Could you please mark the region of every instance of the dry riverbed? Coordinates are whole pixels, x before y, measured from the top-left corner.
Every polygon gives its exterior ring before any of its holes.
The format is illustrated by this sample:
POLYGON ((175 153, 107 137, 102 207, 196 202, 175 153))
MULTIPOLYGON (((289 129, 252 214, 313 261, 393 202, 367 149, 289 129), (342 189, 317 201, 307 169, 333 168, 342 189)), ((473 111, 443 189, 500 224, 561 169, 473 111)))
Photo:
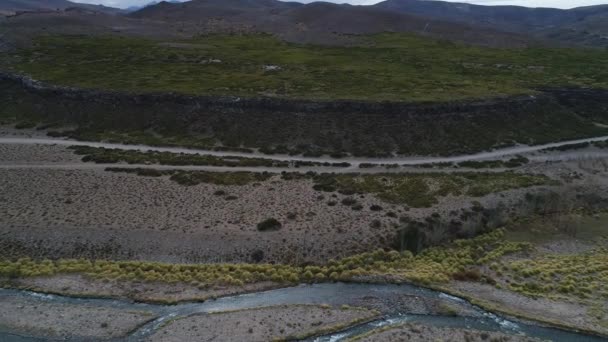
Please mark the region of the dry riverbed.
POLYGON ((530 342, 534 341, 538 342, 541 340, 520 336, 509 335, 493 332, 487 332, 465 329, 443 328, 417 324, 403 324, 405 325, 392 326, 371 331, 366 334, 350 339, 349 342, 375 342, 379 341, 388 342, 399 342, 403 341, 414 342, 439 341, 462 342, 481 341, 510 342, 530 342))
POLYGON ((33 297, 29 298, 6 295, 0 295, 0 330, 27 336, 67 339, 79 338, 84 339, 105 339, 123 337, 140 326, 154 319, 155 315, 151 312, 126 310, 114 308, 75 304, 47 302, 44 297, 33 297))
POLYGON ((169 323, 149 338, 150 342, 191 342, 219 340, 227 342, 288 340, 301 339, 341 329, 376 318, 378 313, 367 309, 347 307, 335 308, 330 306, 308 305, 284 305, 279 306, 195 315, 175 320, 169 323))

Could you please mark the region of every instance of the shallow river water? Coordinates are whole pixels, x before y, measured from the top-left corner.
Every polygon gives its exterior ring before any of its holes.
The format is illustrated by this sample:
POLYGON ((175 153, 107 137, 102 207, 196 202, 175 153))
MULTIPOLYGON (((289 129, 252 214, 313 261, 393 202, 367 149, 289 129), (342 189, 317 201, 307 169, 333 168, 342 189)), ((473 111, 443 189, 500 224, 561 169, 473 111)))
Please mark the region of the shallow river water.
MULTIPOLYGON (((186 303, 175 305, 157 305, 107 299, 85 299, 43 294, 25 291, 0 289, 0 295, 32 297, 48 302, 86 305, 134 310, 144 310, 156 313, 158 318, 138 329, 130 337, 114 340, 124 342, 143 341, 161 327, 165 321, 172 318, 194 314, 286 304, 325 304, 338 305, 355 303, 365 297, 371 297, 387 300, 404 295, 440 299, 462 305, 474 313, 467 317, 454 317, 431 315, 416 315, 398 311, 386 312, 382 318, 335 333, 309 340, 318 342, 333 341, 341 341, 379 327, 407 322, 416 322, 434 326, 476 329, 490 331, 497 331, 510 334, 520 334, 552 341, 607 341, 602 338, 508 320, 483 310, 461 299, 436 291, 411 285, 388 285, 327 283, 323 284, 306 285, 222 298, 215 300, 197 303, 186 303)), ((53 341, 49 339, 26 337, 0 331, 0 342, 20 342, 53 341)))

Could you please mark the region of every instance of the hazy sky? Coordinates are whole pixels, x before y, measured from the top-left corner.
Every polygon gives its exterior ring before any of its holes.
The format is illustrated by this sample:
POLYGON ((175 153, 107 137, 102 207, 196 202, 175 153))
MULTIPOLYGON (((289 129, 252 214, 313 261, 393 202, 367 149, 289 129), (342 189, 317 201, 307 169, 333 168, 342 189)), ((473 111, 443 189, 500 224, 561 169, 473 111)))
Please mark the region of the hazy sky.
MULTIPOLYGON (((582 6, 595 5, 604 3, 608 3, 608 0, 457 0, 448 0, 446 1, 472 3, 476 4, 493 5, 517 5, 531 7, 545 7, 568 8, 582 6)), ((109 6, 125 8, 130 6, 141 5, 151 2, 153 0, 72 0, 76 2, 97 4, 101 4, 109 6)), ((340 3, 347 2, 353 4, 373 4, 381 1, 378 0, 325 0, 329 2, 340 3)), ((297 2, 314 2, 311 0, 303 0, 297 2)))

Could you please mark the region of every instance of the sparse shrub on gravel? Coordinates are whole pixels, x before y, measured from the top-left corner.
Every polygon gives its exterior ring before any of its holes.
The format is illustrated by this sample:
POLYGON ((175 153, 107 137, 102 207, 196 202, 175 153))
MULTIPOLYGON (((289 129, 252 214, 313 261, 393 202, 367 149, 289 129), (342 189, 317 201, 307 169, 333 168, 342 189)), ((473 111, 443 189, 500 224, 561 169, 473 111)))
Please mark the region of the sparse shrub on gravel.
MULTIPOLYGON (((159 170, 139 168, 127 168, 109 167, 104 170, 111 172, 131 173, 143 176, 152 176, 156 177, 163 176, 170 176, 170 180, 174 181, 181 185, 188 186, 193 186, 204 183, 210 184, 231 186, 241 186, 253 183, 265 181, 272 177, 272 174, 265 172, 260 173, 246 172, 217 172, 199 171, 159 170)), ((219 196, 220 190, 214 194, 219 196)))
POLYGON ((356 204, 357 202, 356 200, 351 197, 347 197, 342 200, 341 203, 346 206, 352 206, 356 204))
POLYGON ((277 220, 274 218, 270 218, 258 223, 257 228, 260 231, 274 231, 279 230, 282 228, 282 224, 277 220))
MULTIPOLYGON (((400 204, 418 208, 423 207, 430 207, 437 203, 439 198, 450 195, 465 195, 475 197, 479 197, 512 189, 543 185, 556 185, 560 183, 544 175, 523 174, 512 172, 453 172, 446 173, 359 174, 355 173, 343 174, 305 174, 285 173, 281 176, 284 180, 308 178, 312 179, 314 183, 313 188, 318 191, 332 192, 336 191, 344 195, 351 196, 357 194, 372 194, 389 203, 400 204)), ((352 206, 348 201, 345 205, 352 206)))

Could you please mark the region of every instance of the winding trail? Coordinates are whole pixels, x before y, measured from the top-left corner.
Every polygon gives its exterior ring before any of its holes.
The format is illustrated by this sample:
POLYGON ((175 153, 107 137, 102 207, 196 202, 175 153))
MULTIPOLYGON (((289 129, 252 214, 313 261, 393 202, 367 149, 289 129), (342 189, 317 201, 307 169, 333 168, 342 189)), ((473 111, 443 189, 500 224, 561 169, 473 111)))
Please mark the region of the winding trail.
POLYGON ((532 146, 522 145, 473 154, 447 157, 403 157, 381 158, 362 158, 350 157, 337 159, 325 156, 321 157, 310 157, 283 155, 268 155, 258 152, 248 153, 219 151, 173 147, 159 147, 151 146, 82 141, 54 138, 32 138, 10 137, 0 137, 0 144, 29 144, 100 147, 110 149, 133 150, 144 152, 150 151, 207 155, 221 157, 231 157, 258 158, 277 161, 287 161, 291 162, 304 161, 323 163, 350 163, 353 167, 358 168, 360 164, 366 163, 375 164, 399 164, 405 166, 413 166, 431 163, 441 163, 470 161, 504 157, 535 152, 548 148, 581 143, 603 141, 608 140, 608 136, 574 140, 532 146))
POLYGON ((470 161, 495 159, 513 155, 525 155, 530 161, 539 163, 543 162, 606 158, 608 159, 608 149, 598 150, 586 150, 555 152, 543 154, 533 154, 547 148, 585 142, 603 141, 608 140, 608 136, 570 141, 534 146, 521 146, 474 154, 450 157, 405 157, 383 158, 347 158, 339 159, 328 157, 320 157, 316 158, 284 155, 266 155, 258 152, 246 153, 180 148, 79 141, 65 139, 33 137, 29 138, 0 136, 0 145, 34 145, 83 146, 125 150, 165 152, 184 154, 192 154, 209 155, 228 158, 232 157, 259 158, 271 161, 287 161, 290 165, 285 167, 251 166, 173 165, 113 163, 114 164, 75 162, 3 162, 0 155, 0 170, 34 169, 57 170, 103 170, 107 168, 171 170, 219 172, 257 172, 280 173, 284 172, 349 173, 367 174, 420 172, 429 173, 464 172, 468 171, 481 172, 501 172, 512 169, 500 168, 422 168, 416 167, 424 164, 433 163, 470 161), (350 166, 297 166, 296 161, 307 161, 321 163, 348 163, 350 166), (399 165, 399 167, 386 167, 381 164, 390 165, 399 165), (375 166, 361 167, 365 163, 375 166))

